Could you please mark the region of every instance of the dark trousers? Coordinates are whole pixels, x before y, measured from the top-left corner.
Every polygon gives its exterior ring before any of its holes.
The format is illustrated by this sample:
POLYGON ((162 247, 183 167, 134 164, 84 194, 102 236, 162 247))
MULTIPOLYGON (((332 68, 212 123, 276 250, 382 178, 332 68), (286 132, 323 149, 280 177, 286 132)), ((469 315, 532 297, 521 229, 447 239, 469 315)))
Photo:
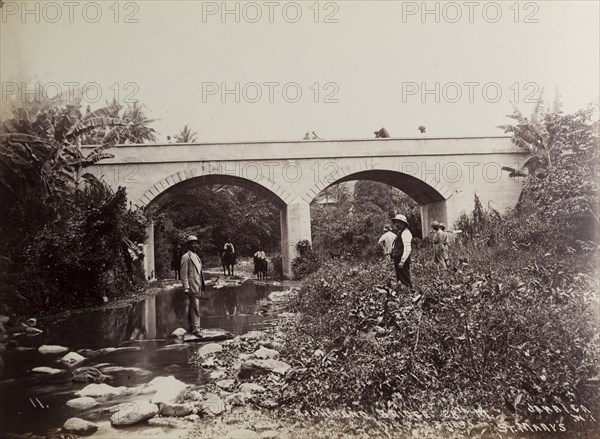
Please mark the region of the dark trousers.
POLYGON ((399 266, 400 260, 394 260, 394 266, 396 274, 397 281, 398 281, 412 289, 413 285, 410 276, 410 256, 404 264, 402 268, 399 266))

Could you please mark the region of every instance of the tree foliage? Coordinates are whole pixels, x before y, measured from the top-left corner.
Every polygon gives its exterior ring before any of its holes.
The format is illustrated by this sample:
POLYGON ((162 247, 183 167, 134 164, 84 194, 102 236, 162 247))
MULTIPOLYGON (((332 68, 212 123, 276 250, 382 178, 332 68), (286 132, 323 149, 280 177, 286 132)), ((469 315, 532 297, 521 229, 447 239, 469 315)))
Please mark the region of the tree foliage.
POLYGON ((83 138, 105 126, 109 132, 127 123, 111 116, 115 108, 105 108, 82 115, 79 104, 70 100, 60 100, 52 102, 32 102, 12 110, 12 117, 4 121, 0 138, 0 196, 3 212, 0 224, 0 252, 3 256, 0 274, 0 286, 4 305, 16 311, 66 306, 74 307, 97 302, 105 295, 114 296, 124 294, 130 285, 132 271, 123 244, 124 237, 141 243, 145 240, 144 217, 126 210, 126 198, 124 188, 115 193, 105 184, 84 169, 111 155, 103 152, 115 143, 109 140, 85 154, 80 147, 83 138))

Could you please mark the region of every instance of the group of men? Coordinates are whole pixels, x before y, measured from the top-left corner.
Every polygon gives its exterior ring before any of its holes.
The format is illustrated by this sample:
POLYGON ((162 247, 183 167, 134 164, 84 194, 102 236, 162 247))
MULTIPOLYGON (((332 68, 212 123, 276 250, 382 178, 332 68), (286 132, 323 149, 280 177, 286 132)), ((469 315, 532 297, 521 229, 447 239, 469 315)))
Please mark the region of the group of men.
MULTIPOLYGON (((385 259, 389 258, 393 263, 396 275, 396 280, 407 287, 412 290, 413 286, 410 274, 410 257, 412 249, 411 245, 413 236, 408 227, 409 225, 406 216, 398 213, 392 220, 392 226, 388 225, 384 225, 384 233, 379 239, 378 244, 382 249, 385 259)), ((447 268, 449 260, 448 249, 448 237, 445 224, 434 221, 430 224, 433 230, 433 238, 434 262, 443 268, 447 268)))
POLYGON ((384 256, 392 260, 396 275, 396 280, 412 290, 413 286, 410 275, 410 256, 412 249, 412 240, 413 236, 408 227, 409 225, 406 216, 398 213, 392 220, 392 226, 388 225, 384 226, 384 233, 378 241, 383 250, 384 256))

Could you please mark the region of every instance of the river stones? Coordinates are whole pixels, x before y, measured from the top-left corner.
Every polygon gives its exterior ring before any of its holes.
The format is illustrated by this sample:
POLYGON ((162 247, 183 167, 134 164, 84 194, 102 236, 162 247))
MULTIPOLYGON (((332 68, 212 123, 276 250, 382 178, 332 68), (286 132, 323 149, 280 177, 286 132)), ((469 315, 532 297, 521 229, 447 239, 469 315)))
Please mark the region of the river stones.
POLYGON ((228 390, 234 387, 235 381, 232 379, 224 379, 226 380, 222 380, 215 382, 216 386, 224 390, 228 390))
POLYGON ((283 349, 283 345, 281 343, 274 341, 264 340, 262 340, 258 342, 259 346, 261 346, 266 348, 273 349, 279 351, 283 349))
POLYGON ((222 352, 223 349, 221 345, 216 343, 209 343, 199 348, 197 354, 200 356, 205 356, 213 353, 222 352))
POLYGON ((167 417, 155 417, 148 420, 147 423, 148 425, 153 427, 172 428, 186 428, 186 422, 180 419, 167 417))
POLYGON ((222 329, 200 329, 200 341, 218 341, 230 339, 234 339, 234 335, 231 333, 222 329))
POLYGON ((251 430, 243 429, 236 429, 238 430, 233 430, 227 433, 228 434, 222 438, 224 439, 260 439, 260 436, 255 432, 251 430))
POLYGON ((278 432, 274 430, 268 430, 263 432, 259 434, 260 439, 275 439, 279 438, 280 435, 279 432, 278 432))
POLYGON ((69 353, 62 357, 60 361, 65 364, 69 366, 75 366, 75 365, 80 363, 85 360, 85 357, 75 352, 69 352, 69 353))
POLYGON ((245 334, 240 336, 241 339, 248 340, 260 340, 265 338, 266 336, 265 332, 253 330, 254 331, 250 331, 245 334))
POLYGON ((69 348, 58 345, 43 345, 38 348, 38 352, 42 354, 54 354, 68 352, 69 348))
POLYGON ((81 390, 75 393, 75 395, 80 396, 100 397, 117 396, 122 394, 127 391, 127 387, 123 386, 118 387, 114 387, 107 384, 90 384, 81 390))
POLYGON ((147 387, 157 392, 152 399, 152 403, 158 404, 159 403, 173 403, 177 401, 182 393, 185 391, 188 385, 178 380, 172 376, 166 377, 157 377, 149 382, 147 387))
POLYGON ((101 372, 106 374, 115 375, 115 374, 134 375, 141 377, 145 377, 150 375, 151 373, 150 371, 137 367, 110 366, 105 366, 100 368, 101 372))
POLYGON ((43 374, 47 374, 52 375, 64 372, 64 371, 65 370, 48 367, 36 367, 30 370, 33 373, 43 374))
POLYGON ((72 381, 77 382, 93 382, 97 384, 101 383, 110 377, 104 374, 98 369, 94 367, 81 367, 76 369, 72 373, 72 381))
POLYGON ((254 352, 254 356, 259 359, 273 359, 279 357, 280 354, 277 350, 271 349, 265 347, 261 347, 261 348, 254 352))
POLYGON ((186 416, 192 414, 193 410, 193 405, 188 403, 165 403, 161 404, 160 411, 161 416, 172 417, 181 417, 186 416))
POLYGON ((62 428, 66 431, 72 433, 84 435, 89 435, 95 433, 98 429, 98 425, 88 421, 78 418, 74 417, 66 420, 62 428))
POLYGON ((248 378, 252 376, 272 372, 283 375, 292 367, 289 364, 282 361, 271 359, 266 359, 262 360, 258 359, 256 360, 249 360, 242 363, 238 372, 238 376, 241 378, 248 378))
POLYGON ((253 383, 242 383, 240 386, 239 390, 244 393, 252 394, 255 393, 261 393, 265 391, 266 390, 263 386, 253 383))
POLYGON ((225 409, 225 405, 221 398, 217 395, 212 393, 208 393, 204 395, 204 401, 201 402, 201 407, 203 412, 209 414, 214 415, 218 415, 222 413, 225 409))
POLYGON ((116 427, 132 425, 152 418, 158 414, 159 410, 157 405, 144 400, 118 404, 118 410, 111 416, 110 421, 112 425, 116 427))
POLYGON ((100 404, 93 398, 89 397, 81 397, 75 398, 70 400, 66 402, 66 405, 71 408, 81 410, 86 410, 94 407, 100 404))
POLYGON ((246 404, 246 399, 249 395, 244 393, 238 392, 236 392, 226 397, 226 402, 231 405, 241 406, 245 406, 246 404))
POLYGON ((173 337, 183 337, 187 332, 185 329, 180 327, 174 330, 171 335, 173 337))

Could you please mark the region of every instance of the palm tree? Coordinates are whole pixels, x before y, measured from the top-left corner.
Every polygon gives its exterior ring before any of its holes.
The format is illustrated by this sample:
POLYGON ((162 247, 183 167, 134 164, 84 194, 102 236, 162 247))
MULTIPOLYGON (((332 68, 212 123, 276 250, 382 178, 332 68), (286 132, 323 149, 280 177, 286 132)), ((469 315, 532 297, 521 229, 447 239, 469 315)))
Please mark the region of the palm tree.
POLYGON ((188 125, 186 124, 179 134, 175 135, 174 138, 177 143, 191 143, 196 141, 197 132, 192 132, 188 125))
MULTIPOLYGON (((512 143, 530 152, 530 156, 523 165, 529 172, 529 174, 542 175, 547 168, 551 168, 555 157, 559 152, 561 144, 547 129, 547 123, 550 117, 549 113, 544 111, 544 103, 541 95, 534 107, 529 121, 511 101, 514 113, 506 116, 519 122, 515 125, 501 125, 497 127, 503 129, 505 133, 512 133, 512 143)), ((523 175, 513 168, 503 167, 504 170, 510 171, 515 175, 523 175)))
POLYGON ((155 130, 149 126, 157 120, 155 119, 149 119, 146 115, 141 105, 136 102, 131 106, 129 106, 123 113, 121 118, 127 122, 127 127, 114 132, 118 143, 125 143, 142 144, 148 142, 156 142, 157 139, 155 130))
POLYGON ((82 174, 83 169, 94 164, 100 160, 114 157, 103 151, 114 145, 114 136, 105 135, 101 144, 84 155, 80 146, 83 138, 106 127, 112 132, 126 125, 126 121, 113 117, 115 108, 107 107, 82 115, 79 101, 58 100, 57 102, 36 102, 27 104, 26 108, 12 108, 12 118, 7 119, 3 124, 0 131, 0 165, 4 172, 0 173, 0 187, 14 197, 17 202, 24 204, 33 197, 41 198, 56 197, 62 198, 72 190, 83 184, 97 184, 95 177, 90 174, 82 174))

